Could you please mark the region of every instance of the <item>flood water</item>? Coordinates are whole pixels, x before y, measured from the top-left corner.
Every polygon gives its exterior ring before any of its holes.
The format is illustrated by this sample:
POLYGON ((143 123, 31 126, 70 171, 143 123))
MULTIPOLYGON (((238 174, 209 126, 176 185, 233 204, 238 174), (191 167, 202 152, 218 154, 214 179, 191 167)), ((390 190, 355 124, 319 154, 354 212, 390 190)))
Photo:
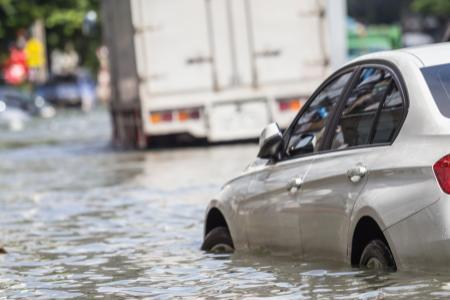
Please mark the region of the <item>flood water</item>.
POLYGON ((35 121, 22 132, 0 132, 0 242, 9 253, 0 256, 0 299, 102 299, 144 298, 155 299, 259 299, 426 299, 450 297, 450 276, 416 273, 375 273, 326 262, 302 262, 298 258, 274 257, 262 253, 222 255, 205 254, 199 250, 202 239, 202 220, 207 203, 223 182, 240 172, 256 155, 256 145, 239 145, 138 152, 115 152, 109 145, 110 131, 107 111, 100 110, 87 115, 73 112, 59 114, 55 119, 35 121))

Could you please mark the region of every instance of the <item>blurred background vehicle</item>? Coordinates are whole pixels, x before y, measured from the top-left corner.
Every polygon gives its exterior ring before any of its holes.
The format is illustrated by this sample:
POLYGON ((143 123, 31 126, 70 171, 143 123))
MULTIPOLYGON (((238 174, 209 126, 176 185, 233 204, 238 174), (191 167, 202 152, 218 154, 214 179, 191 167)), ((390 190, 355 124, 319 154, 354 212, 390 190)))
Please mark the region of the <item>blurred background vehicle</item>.
POLYGON ((400 48, 405 45, 418 45, 439 41, 444 34, 448 20, 447 13, 430 15, 430 7, 435 7, 434 0, 404 0, 393 3, 388 1, 327 0, 241 1, 228 0, 215 3, 207 1, 193 0, 168 3, 160 0, 143 0, 111 1, 104 0, 102 4, 104 38, 109 51, 111 68, 113 140, 116 145, 144 148, 162 139, 167 146, 180 141, 205 140, 211 143, 256 138, 263 125, 276 120, 284 129, 322 79, 336 68, 335 64, 367 53, 400 48), (182 15, 174 14, 174 10, 186 12, 182 15))
POLYGON ((312 0, 256 1, 217 1, 190 0, 171 2, 158 0, 114 1, 104 0, 103 4, 104 14, 104 33, 110 53, 113 93, 112 111, 115 143, 138 145, 142 147, 161 137, 200 139, 216 142, 256 139, 265 124, 275 120, 284 129, 308 97, 329 72, 346 61, 345 0, 321 1, 312 0), (178 15, 173 11, 184 11, 178 15))
POLYGON ((7 86, 0 86, 0 101, 4 103, 7 108, 14 108, 19 109, 27 113, 31 116, 46 118, 50 118, 54 116, 56 112, 53 106, 48 103, 45 98, 39 95, 22 90, 13 87, 7 86))
POLYGON ((17 131, 22 130, 27 122, 29 121, 30 117, 25 111, 20 108, 8 105, 4 102, 0 100, 0 128, 6 129, 12 131, 17 131))
MULTIPOLYGON (((169 136, 165 145, 171 148, 181 145, 184 149, 121 153, 110 149, 111 136, 118 146, 149 148, 164 128, 174 130, 197 124, 203 131, 229 132, 229 137, 250 127, 251 133, 258 133, 270 117, 287 120, 297 112, 314 87, 313 81, 333 70, 333 57, 342 55, 347 60, 348 48, 336 43, 353 44, 353 49, 374 51, 397 46, 384 36, 380 42, 366 41, 358 45, 356 39, 368 40, 374 27, 398 27, 401 32, 401 46, 441 41, 447 28, 450 12, 449 0, 85 0, 0 0, 0 83, 31 93, 37 89, 60 95, 56 117, 50 119, 34 118, 25 110, 0 103, 0 184, 3 188, 0 200, 0 229, 4 228, 0 242, 10 254, 2 262, 2 294, 4 298, 71 298, 116 297, 203 298, 214 297, 225 276, 243 267, 240 259, 214 261, 198 253, 200 212, 206 199, 228 178, 241 169, 257 149, 232 139, 233 146, 185 148, 189 143, 172 143, 173 137, 169 136), (79 69, 88 71, 96 87, 95 108, 87 112, 89 105, 66 109, 62 102, 79 97, 79 69), (350 42, 347 34, 347 16, 352 18, 365 29, 350 42), (211 97, 226 102, 222 105, 206 106, 204 112, 197 112, 211 97), (193 275, 206 274, 210 281, 182 280, 193 275), (180 262, 190 264, 184 276, 179 273, 180 262), (161 269, 159 283, 155 282, 155 267, 161 269), (230 266, 214 273, 217 263, 230 266), (333 10, 328 6, 344 3, 344 8, 333 10), (69 283, 57 273, 72 275, 69 283), (269 102, 273 103, 270 112, 262 107, 269 102), (155 295, 144 295, 146 291, 156 289, 155 295), (338 21, 329 23, 335 12, 338 21), (417 33, 429 38, 418 40, 417 33), (251 102, 237 103, 247 97, 251 102), (168 279, 165 271, 174 271, 168 279)), ((223 298, 238 298, 244 295, 285 297, 292 292, 284 288, 291 285, 294 297, 327 298, 367 298, 375 288, 393 284, 389 276, 386 283, 368 278, 324 275, 333 282, 330 291, 340 290, 341 295, 331 294, 314 295, 313 291, 325 289, 301 274, 297 264, 292 264, 292 282, 282 282, 288 275, 284 271, 274 274, 281 286, 272 280, 270 268, 259 273, 251 271, 239 277, 223 298), (247 289, 242 278, 247 278, 255 288, 247 289), (255 287, 255 275, 262 285, 255 287), (299 295, 299 288, 310 292, 299 295), (278 290, 270 295, 264 292, 278 290)), ((439 284, 445 298, 448 278, 441 282, 426 284, 433 290, 439 284)), ((409 296, 413 292, 398 284, 400 293, 409 296)))
POLYGON ((96 99, 96 87, 95 83, 87 71, 79 71, 73 74, 57 75, 51 76, 49 80, 42 85, 38 85, 35 89, 36 94, 48 100, 52 104, 59 107, 64 106, 72 106, 81 107, 85 112, 91 109, 95 103, 96 99))
POLYGON ((169 2, 161 0, 68 0, 62 4, 50 1, 0 0, 0 63, 2 67, 0 83, 36 93, 58 107, 78 107, 85 111, 91 110, 98 102, 107 103, 112 99, 110 109, 113 126, 114 144, 144 148, 162 136, 167 142, 197 139, 211 142, 236 141, 257 137, 262 126, 271 121, 277 121, 284 128, 300 108, 319 82, 344 61, 366 53, 437 42, 450 37, 450 9, 447 0, 336 0, 244 0, 215 1, 191 0, 169 2))

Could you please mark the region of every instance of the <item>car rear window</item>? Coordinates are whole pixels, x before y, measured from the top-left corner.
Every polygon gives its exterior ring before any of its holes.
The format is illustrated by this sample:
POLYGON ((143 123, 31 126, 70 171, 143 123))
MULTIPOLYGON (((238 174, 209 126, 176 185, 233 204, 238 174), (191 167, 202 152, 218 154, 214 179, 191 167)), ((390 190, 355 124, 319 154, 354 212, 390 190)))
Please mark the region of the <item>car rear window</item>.
POLYGON ((446 117, 450 118, 450 64, 444 64, 435 66, 423 68, 422 73, 432 94, 435 101, 442 115, 446 117))

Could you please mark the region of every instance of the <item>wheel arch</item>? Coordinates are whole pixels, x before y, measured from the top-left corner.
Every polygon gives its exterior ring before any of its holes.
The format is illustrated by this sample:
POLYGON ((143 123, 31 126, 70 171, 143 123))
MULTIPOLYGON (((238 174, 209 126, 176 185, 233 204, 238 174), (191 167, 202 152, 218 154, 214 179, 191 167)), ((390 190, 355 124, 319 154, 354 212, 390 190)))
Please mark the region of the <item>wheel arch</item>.
POLYGON ((214 206, 213 206, 208 209, 206 215, 204 227, 204 236, 205 236, 213 229, 220 226, 224 226, 225 227, 230 231, 227 220, 226 221, 225 215, 218 207, 214 206))
POLYGON ((378 238, 385 242, 394 257, 394 259, 397 263, 397 257, 391 241, 389 236, 385 230, 384 224, 377 217, 372 214, 364 214, 359 217, 354 223, 353 229, 350 236, 349 241, 349 259, 352 266, 358 266, 363 251, 366 245, 371 241, 378 238))

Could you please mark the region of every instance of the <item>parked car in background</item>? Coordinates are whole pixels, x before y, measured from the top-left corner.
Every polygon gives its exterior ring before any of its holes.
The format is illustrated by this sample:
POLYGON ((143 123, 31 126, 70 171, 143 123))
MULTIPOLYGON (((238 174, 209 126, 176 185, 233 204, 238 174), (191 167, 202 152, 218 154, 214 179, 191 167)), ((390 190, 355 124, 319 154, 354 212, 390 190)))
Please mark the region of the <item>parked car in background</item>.
POLYGON ((75 106, 80 107, 84 110, 90 110, 96 102, 95 83, 89 73, 84 71, 80 71, 74 74, 53 76, 52 76, 49 81, 42 85, 36 87, 36 93, 46 99, 52 104, 56 106, 62 106, 66 107, 75 106))
POLYGON ((13 108, 21 110, 28 114, 32 116, 38 117, 49 118, 54 116, 56 112, 54 108, 41 96, 16 88, 8 86, 0 87, 0 100, 5 108, 13 108))
POLYGON ((275 123, 265 128, 260 137, 259 158, 240 175, 224 185, 218 197, 211 201, 206 213, 203 249, 209 251, 227 251, 264 248, 273 252, 295 254, 308 259, 328 259, 347 262, 355 266, 383 269, 448 269, 450 256, 450 43, 376 53, 364 56, 344 66, 325 81, 308 100, 283 135, 275 123))
POLYGON ((18 131, 23 129, 25 125, 30 119, 30 115, 21 109, 19 108, 8 106, 2 101, 0 101, 0 128, 9 130, 14 131, 18 131))

